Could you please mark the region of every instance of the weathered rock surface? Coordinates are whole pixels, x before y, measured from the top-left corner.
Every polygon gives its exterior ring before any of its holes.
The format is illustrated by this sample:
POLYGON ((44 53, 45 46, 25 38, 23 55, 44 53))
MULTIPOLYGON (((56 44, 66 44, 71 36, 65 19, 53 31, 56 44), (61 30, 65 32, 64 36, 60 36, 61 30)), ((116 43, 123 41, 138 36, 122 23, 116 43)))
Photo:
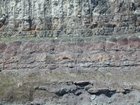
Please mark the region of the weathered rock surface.
POLYGON ((118 103, 121 105, 127 105, 125 104, 132 105, 139 105, 140 103, 140 71, 128 70, 130 71, 114 70, 109 70, 107 71, 90 71, 82 72, 81 74, 73 72, 53 71, 54 72, 40 71, 35 72, 33 71, 29 71, 25 73, 22 71, 18 71, 8 72, 4 71, 0 73, 0 80, 1 78, 0 85, 0 97, 1 105, 5 105, 13 103, 21 104, 26 105, 103 105, 118 105, 118 103))
POLYGON ((139 57, 140 49, 140 38, 137 36, 131 36, 107 37, 103 37, 99 36, 101 37, 87 38, 73 38, 55 39, 49 38, 51 39, 34 40, 30 40, 28 41, 24 40, 9 42, 1 42, 0 45, 0 57, 1 55, 0 61, 1 67, 0 65, 1 70, 16 70, 25 69, 23 70, 30 69, 36 69, 57 70, 78 70, 76 71, 83 70, 111 70, 116 69, 116 70, 120 69, 125 70, 138 70, 140 67, 140 55, 139 57))
POLYGON ((45 105, 43 104, 52 105, 95 105, 99 105, 103 104, 112 105, 124 105, 128 104, 129 105, 133 104, 136 105, 140 104, 140 64, 140 59, 139 55, 140 51, 140 40, 139 36, 127 36, 109 37, 97 36, 99 37, 89 38, 59 38, 57 39, 49 38, 37 40, 22 40, 6 42, 0 42, 0 71, 0 101, 4 101, 10 103, 10 104, 14 102, 21 103, 27 103, 30 105, 45 105))
POLYGON ((29 105, 103 105, 140 105, 140 35, 140 0, 0 0, 0 105, 16 103, 21 103, 29 105))
POLYGON ((38 0, 27 0, 29 1, 21 0, 1 0, 0 3, 0 31, 3 36, 23 36, 30 35, 42 37, 51 36, 84 36, 103 35, 124 34, 140 32, 140 4, 138 0, 38 0))

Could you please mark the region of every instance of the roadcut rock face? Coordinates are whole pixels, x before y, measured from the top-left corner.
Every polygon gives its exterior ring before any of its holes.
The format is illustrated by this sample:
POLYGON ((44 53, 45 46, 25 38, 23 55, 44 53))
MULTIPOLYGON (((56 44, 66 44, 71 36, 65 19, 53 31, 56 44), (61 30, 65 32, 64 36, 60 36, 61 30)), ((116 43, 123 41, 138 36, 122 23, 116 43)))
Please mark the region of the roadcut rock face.
POLYGON ((10 104, 41 105, 119 105, 139 105, 140 103, 140 48, 140 0, 0 0, 0 105, 10 104))
POLYGON ((40 37, 53 36, 83 36, 106 35, 112 35, 136 33, 140 31, 140 5, 138 0, 39 0, 41 1, 35 0, 27 0, 29 1, 21 0, 1 0, 0 3, 0 26, 1 34, 4 36, 13 36, 36 35, 40 37))

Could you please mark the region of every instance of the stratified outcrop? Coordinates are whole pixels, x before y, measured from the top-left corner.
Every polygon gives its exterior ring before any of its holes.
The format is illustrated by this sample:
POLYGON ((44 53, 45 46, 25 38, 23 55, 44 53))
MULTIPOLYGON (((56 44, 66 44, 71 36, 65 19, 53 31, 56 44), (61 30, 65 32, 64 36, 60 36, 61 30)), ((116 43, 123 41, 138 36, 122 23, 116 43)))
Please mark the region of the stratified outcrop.
POLYGON ((43 37, 50 36, 82 36, 105 35, 109 35, 128 34, 133 33, 140 32, 140 5, 139 0, 38 0, 26 0, 28 1, 22 0, 1 0, 0 3, 0 22, 1 34, 5 36, 31 35, 43 37))
POLYGON ((23 40, 8 42, 1 42, 0 45, 0 57, 1 55, 0 62, 0 66, 1 70, 25 70, 29 69, 34 70, 42 69, 51 70, 74 70, 78 71, 85 70, 114 70, 114 69, 118 70, 122 69, 123 70, 138 70, 140 67, 140 55, 139 57, 140 49, 140 38, 136 36, 129 36, 109 37, 97 36, 99 37, 89 38, 64 38, 56 39, 52 38, 36 40, 23 40))
POLYGON ((31 105, 140 105, 140 35, 140 0, 0 0, 0 105, 11 104, 13 103, 31 105))

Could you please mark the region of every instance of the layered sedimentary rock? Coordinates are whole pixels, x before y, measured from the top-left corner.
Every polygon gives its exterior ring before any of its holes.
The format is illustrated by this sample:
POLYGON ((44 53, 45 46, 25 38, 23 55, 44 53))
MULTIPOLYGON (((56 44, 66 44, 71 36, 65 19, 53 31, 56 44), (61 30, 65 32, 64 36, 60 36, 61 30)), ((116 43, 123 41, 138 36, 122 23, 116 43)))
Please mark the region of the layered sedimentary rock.
POLYGON ((140 38, 139 34, 140 30, 140 4, 139 0, 0 0, 0 104, 5 105, 3 104, 21 103, 29 105, 119 105, 136 105, 140 104, 140 49, 140 38), (37 38, 42 37, 44 38, 37 38))
POLYGON ((38 0, 26 0, 28 1, 22 0, 1 0, 0 3, 0 22, 1 34, 5 36, 19 35, 52 36, 83 36, 102 35, 106 35, 135 33, 140 31, 140 5, 139 0, 38 0))
POLYGON ((7 42, 1 42, 0 45, 0 56, 1 56, 0 60, 1 66, 0 64, 1 70, 8 70, 33 69, 60 70, 111 70, 115 69, 130 70, 138 70, 140 67, 140 58, 139 54, 140 48, 140 38, 135 36, 128 37, 126 36, 122 36, 120 37, 105 37, 83 38, 75 38, 53 39, 31 40, 25 41, 27 40, 16 41, 5 43, 7 42))

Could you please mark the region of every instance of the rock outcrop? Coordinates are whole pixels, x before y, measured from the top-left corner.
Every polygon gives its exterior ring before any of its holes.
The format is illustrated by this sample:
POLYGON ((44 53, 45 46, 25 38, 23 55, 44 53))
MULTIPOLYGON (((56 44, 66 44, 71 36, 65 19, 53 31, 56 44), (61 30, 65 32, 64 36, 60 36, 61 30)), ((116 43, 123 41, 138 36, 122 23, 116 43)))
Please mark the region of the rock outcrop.
POLYGON ((139 105, 140 103, 140 48, 140 0, 0 0, 0 105, 16 103, 31 105, 139 105))
POLYGON ((130 104, 138 105, 140 102, 140 70, 139 72, 140 64, 140 59, 139 55, 140 47, 140 38, 136 36, 106 37, 97 37, 91 38, 74 38, 54 39, 30 40, 22 40, 6 42, 0 42, 0 71, 1 69, 0 76, 0 100, 10 104, 15 102, 27 104, 32 105, 90 105, 99 105, 103 104, 112 105, 127 105, 125 104, 132 105, 130 104))
POLYGON ((36 35, 40 37, 53 36, 83 36, 104 35, 113 35, 124 34, 140 32, 140 5, 139 0, 38 0, 26 0, 28 1, 22 0, 1 0, 0 3, 0 22, 1 34, 5 36, 22 35, 22 36, 27 35, 36 35))
POLYGON ((129 36, 109 37, 97 36, 99 37, 89 38, 66 38, 52 39, 52 38, 36 40, 21 40, 9 42, 1 42, 0 45, 0 57, 1 55, 0 62, 0 66, 1 70, 7 70, 36 69, 57 70, 78 70, 76 71, 85 70, 114 70, 112 69, 120 70, 118 69, 127 70, 138 70, 140 67, 140 55, 139 57, 140 49, 140 38, 136 36, 129 36))

